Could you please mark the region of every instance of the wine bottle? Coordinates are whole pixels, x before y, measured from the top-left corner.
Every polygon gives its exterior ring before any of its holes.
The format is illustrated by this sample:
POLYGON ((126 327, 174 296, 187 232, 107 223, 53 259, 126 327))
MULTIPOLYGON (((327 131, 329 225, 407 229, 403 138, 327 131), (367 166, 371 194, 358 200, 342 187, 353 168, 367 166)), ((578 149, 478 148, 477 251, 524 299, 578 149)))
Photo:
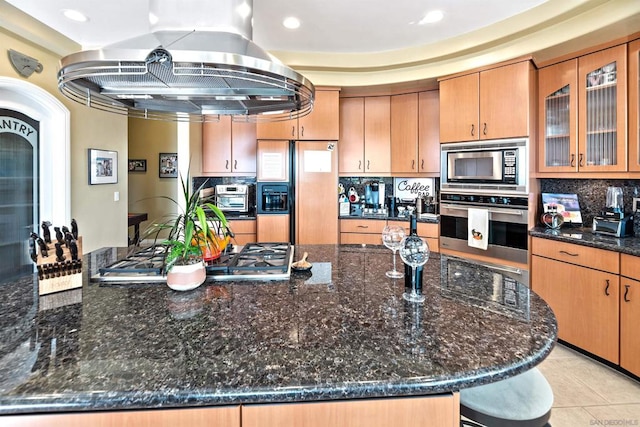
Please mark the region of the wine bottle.
MULTIPOLYGON (((405 263, 405 290, 407 293, 411 293, 412 283, 412 277, 414 273, 414 268, 405 263)), ((421 295, 422 293, 423 266, 417 267, 416 288, 416 292, 421 295)), ((415 214, 411 214, 409 218, 410 222, 410 226, 409 235, 417 236, 417 218, 415 214)))

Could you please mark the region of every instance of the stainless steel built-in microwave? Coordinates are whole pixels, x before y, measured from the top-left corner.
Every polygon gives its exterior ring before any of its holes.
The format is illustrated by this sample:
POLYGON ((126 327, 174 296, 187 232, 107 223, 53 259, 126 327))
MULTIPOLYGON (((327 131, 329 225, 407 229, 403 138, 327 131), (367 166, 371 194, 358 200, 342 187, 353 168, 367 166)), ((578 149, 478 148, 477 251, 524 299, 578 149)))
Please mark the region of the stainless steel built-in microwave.
POLYGON ((478 189, 484 191, 491 190, 524 193, 528 192, 527 178, 528 174, 528 138, 441 144, 441 189, 470 190, 478 189))

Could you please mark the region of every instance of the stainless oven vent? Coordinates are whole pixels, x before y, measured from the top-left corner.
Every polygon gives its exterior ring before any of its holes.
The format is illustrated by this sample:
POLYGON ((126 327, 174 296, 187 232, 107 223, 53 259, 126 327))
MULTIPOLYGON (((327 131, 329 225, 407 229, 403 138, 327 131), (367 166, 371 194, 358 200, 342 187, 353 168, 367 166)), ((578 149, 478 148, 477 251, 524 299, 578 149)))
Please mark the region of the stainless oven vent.
POLYGON ((231 115, 235 121, 278 121, 304 116, 312 110, 315 92, 313 84, 303 76, 281 63, 251 41, 252 0, 190 0, 183 2, 168 0, 150 0, 150 19, 158 19, 150 25, 153 32, 98 49, 78 52, 61 58, 61 68, 58 74, 58 86, 62 93, 70 99, 96 109, 142 118, 182 121, 201 121, 216 120, 221 115, 231 115))

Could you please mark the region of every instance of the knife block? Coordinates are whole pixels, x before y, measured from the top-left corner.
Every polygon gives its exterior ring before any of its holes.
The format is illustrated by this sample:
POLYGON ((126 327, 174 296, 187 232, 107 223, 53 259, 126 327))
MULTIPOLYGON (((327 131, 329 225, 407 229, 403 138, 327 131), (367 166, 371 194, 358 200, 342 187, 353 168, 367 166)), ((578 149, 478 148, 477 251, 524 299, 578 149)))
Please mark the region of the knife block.
POLYGON ((61 262, 56 258, 54 242, 47 244, 48 250, 48 257, 39 256, 37 262, 39 290, 39 295, 44 295, 56 292, 82 287, 82 237, 79 235, 76 241, 78 249, 78 261, 72 261, 70 252, 68 248, 63 247, 63 255, 65 260, 61 262))

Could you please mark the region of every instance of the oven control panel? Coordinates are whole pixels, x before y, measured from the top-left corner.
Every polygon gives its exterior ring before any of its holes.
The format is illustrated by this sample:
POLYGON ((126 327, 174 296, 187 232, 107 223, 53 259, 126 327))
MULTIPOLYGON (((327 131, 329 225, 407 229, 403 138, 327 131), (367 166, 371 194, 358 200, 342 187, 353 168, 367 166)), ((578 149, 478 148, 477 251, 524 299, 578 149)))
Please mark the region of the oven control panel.
POLYGON ((481 194, 470 194, 448 193, 441 193, 441 202, 444 203, 448 202, 452 203, 474 205, 512 207, 517 208, 528 207, 528 197, 510 196, 505 196, 481 194))

